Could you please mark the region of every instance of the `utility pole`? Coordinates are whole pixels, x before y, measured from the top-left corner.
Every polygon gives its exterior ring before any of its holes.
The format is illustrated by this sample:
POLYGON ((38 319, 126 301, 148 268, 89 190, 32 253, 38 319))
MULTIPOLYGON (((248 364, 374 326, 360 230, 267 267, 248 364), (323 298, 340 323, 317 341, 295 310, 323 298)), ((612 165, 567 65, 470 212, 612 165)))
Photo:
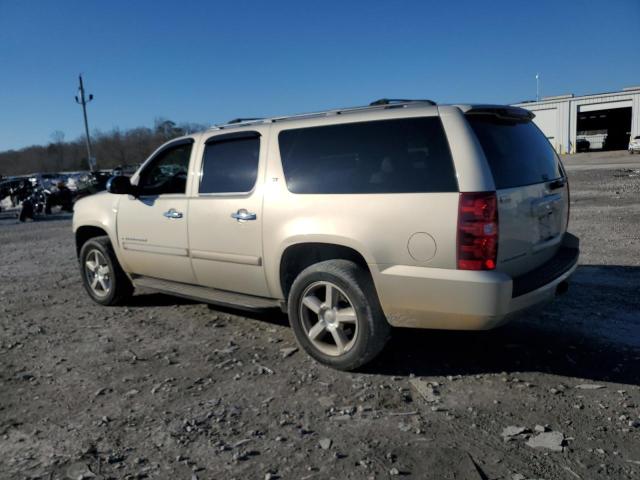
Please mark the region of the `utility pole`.
POLYGON ((540 91, 539 84, 540 74, 538 73, 536 73, 536 101, 538 102, 540 99, 540 91))
POLYGON ((83 111, 86 143, 89 167, 91 171, 97 170, 96 162, 92 155, 91 146, 91 141, 89 133, 88 121, 87 116, 86 105, 94 98, 92 94, 89 94, 88 101, 85 97, 85 93, 83 83, 82 75, 80 73, 79 78, 79 96, 75 96, 75 101, 82 106, 83 111))

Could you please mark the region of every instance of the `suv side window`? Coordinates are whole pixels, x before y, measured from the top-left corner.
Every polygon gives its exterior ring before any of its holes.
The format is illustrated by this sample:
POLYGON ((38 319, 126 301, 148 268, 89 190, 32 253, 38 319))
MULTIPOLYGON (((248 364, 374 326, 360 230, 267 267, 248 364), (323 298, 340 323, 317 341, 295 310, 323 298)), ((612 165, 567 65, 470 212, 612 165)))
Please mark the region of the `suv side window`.
POLYGON ((140 195, 152 196, 167 194, 185 194, 189 162, 192 148, 192 142, 168 147, 159 153, 141 173, 138 183, 138 187, 140 191, 140 195))
POLYGON ((253 188, 257 178, 259 158, 260 138, 258 132, 243 132, 239 134, 222 135, 212 138, 206 142, 202 164, 202 171, 199 190, 199 194, 238 193, 249 193, 253 188))
POLYGON ((285 130, 279 134, 279 146, 285 178, 289 192, 301 194, 355 194, 378 193, 445 192, 458 192, 457 181, 447 139, 439 117, 417 117, 389 120, 384 120, 285 130))

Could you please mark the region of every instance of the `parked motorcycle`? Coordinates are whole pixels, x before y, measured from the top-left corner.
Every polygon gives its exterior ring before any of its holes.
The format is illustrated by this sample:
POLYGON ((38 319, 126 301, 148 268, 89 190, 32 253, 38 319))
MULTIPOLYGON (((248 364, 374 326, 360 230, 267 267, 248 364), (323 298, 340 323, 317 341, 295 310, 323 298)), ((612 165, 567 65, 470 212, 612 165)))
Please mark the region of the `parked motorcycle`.
MULTIPOLYGON (((35 220, 36 215, 46 214, 47 206, 51 192, 39 186, 35 186, 31 192, 22 202, 19 218, 20 222, 24 222, 28 219, 35 220)), ((49 208, 49 213, 51 213, 49 208)))

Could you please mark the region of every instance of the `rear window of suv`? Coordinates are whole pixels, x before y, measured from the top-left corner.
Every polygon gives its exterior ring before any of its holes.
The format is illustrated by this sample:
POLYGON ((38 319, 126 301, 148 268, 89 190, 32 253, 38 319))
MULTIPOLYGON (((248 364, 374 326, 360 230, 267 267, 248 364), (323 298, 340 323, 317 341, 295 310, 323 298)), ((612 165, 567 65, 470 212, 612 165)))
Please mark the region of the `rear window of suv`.
POLYGON ((441 192, 457 192, 457 181, 446 137, 439 117, 420 117, 355 123, 285 130, 279 134, 279 146, 287 187, 292 193, 305 194, 339 194, 441 192))
POLYGON ((493 175, 496 189, 503 189, 540 183, 558 178, 562 176, 559 160, 552 146, 544 135, 532 121, 512 121, 485 114, 467 115, 467 119, 475 133, 483 149, 493 175))

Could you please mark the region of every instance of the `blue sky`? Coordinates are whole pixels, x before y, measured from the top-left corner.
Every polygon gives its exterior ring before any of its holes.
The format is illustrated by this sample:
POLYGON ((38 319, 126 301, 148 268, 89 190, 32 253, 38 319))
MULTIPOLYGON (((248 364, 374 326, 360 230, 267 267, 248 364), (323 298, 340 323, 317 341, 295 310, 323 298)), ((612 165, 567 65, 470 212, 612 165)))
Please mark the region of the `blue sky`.
POLYGON ((74 103, 78 73, 83 72, 87 89, 97 97, 89 106, 90 128, 106 130, 153 124, 155 117, 212 124, 236 117, 267 116, 362 104, 381 97, 430 98, 440 102, 478 102, 509 103, 535 97, 535 72, 542 72, 542 95, 608 91, 640 83, 640 0, 579 1, 557 0, 413 1, 220 1, 42 1, 0 0, 0 151, 50 141, 51 132, 61 129, 69 140, 79 137, 83 127, 80 107, 74 103))

